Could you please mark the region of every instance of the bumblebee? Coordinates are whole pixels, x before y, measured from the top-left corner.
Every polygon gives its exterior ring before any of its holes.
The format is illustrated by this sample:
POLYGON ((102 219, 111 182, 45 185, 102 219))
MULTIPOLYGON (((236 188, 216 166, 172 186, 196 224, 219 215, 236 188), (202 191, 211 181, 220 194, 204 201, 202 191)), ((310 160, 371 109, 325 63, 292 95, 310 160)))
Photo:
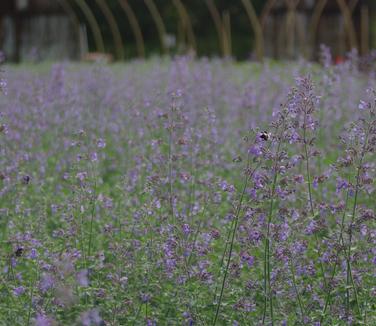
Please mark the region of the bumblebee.
POLYGON ((30 176, 26 175, 24 175, 22 179, 22 183, 25 185, 28 185, 31 179, 30 176))
POLYGON ((271 135, 272 134, 266 131, 264 131, 260 133, 259 137, 264 141, 268 141, 270 139, 271 135))
POLYGON ((14 256, 17 257, 21 257, 24 251, 24 248, 22 247, 18 247, 16 251, 14 252, 14 256))

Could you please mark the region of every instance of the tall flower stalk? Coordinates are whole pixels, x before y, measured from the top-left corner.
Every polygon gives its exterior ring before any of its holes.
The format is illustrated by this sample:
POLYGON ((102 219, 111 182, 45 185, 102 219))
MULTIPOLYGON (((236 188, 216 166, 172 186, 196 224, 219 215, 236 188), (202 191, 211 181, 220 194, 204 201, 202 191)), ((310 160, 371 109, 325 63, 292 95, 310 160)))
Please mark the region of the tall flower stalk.
POLYGON ((221 285, 220 293, 216 308, 215 314, 213 322, 213 325, 216 325, 218 318, 221 306, 224 290, 228 273, 233 251, 233 247, 236 233, 238 226, 240 215, 242 208, 243 201, 248 184, 251 177, 255 170, 253 170, 251 174, 249 170, 250 162, 250 156, 248 155, 246 171, 247 174, 244 182, 238 203, 236 210, 235 215, 231 224, 224 251, 222 257, 220 270, 222 269, 222 265, 227 251, 228 242, 229 244, 229 251, 226 264, 224 273, 221 285), (228 238, 231 234, 231 240, 228 238))
POLYGON ((276 158, 275 163, 273 168, 274 174, 273 181, 271 189, 270 198, 270 203, 268 216, 267 221, 267 230, 265 238, 264 263, 264 300, 263 321, 264 324, 265 320, 267 308, 267 303, 269 300, 270 316, 272 325, 274 325, 273 299, 271 281, 271 274, 270 251, 270 228, 273 216, 274 204, 274 200, 277 181, 278 176, 277 169, 278 160, 280 145, 278 142, 278 148, 276 154, 276 158))
POLYGON ((372 121, 374 113, 370 110, 370 122, 367 122, 365 119, 360 121, 363 125, 359 126, 364 133, 362 136, 364 138, 357 164, 356 168, 355 187, 354 199, 352 208, 351 213, 351 217, 348 232, 349 234, 347 246, 345 244, 343 237, 342 238, 342 245, 344 246, 344 250, 346 261, 346 306, 347 314, 349 314, 350 308, 350 288, 353 289, 358 316, 362 319, 362 314, 359 302, 358 293, 354 280, 352 270, 352 266, 351 258, 352 252, 353 230, 358 204, 358 200, 361 184, 361 175, 363 167, 363 163, 365 156, 370 149, 369 147, 368 140, 371 132, 375 130, 375 120, 372 121))
POLYGON ((283 150, 282 146, 285 144, 286 140, 285 130, 286 130, 289 117, 289 111, 283 106, 275 122, 272 123, 272 134, 267 133, 263 133, 259 136, 262 140, 271 142, 271 150, 265 157, 272 160, 271 163, 272 179, 268 195, 269 200, 269 204, 267 212, 266 229, 264 244, 263 280, 264 296, 264 301, 262 323, 265 324, 266 317, 267 315, 268 303, 269 301, 269 313, 272 326, 275 322, 274 309, 273 290, 271 276, 272 272, 271 255, 271 228, 273 220, 276 200, 276 190, 278 182, 278 176, 282 173, 285 168, 283 164, 286 154, 283 150), (275 147, 275 151, 273 152, 273 147, 275 147))
MULTIPOLYGON (((305 168, 305 172, 307 180, 307 184, 308 202, 311 220, 314 220, 318 215, 315 211, 312 186, 311 166, 310 161, 311 157, 320 153, 309 148, 309 146, 313 146, 315 139, 313 135, 310 139, 308 134, 310 130, 314 131, 318 128, 317 123, 314 118, 314 114, 316 110, 316 104, 318 101, 318 97, 313 92, 313 84, 309 76, 308 78, 302 78, 298 80, 298 87, 295 91, 294 98, 294 109, 296 124, 302 132, 301 141, 303 145, 305 168)), ((319 265, 323 283, 325 289, 327 289, 328 284, 326 279, 325 270, 321 259, 322 255, 320 240, 317 233, 317 230, 313 230, 316 244, 316 247, 319 259, 319 265)))

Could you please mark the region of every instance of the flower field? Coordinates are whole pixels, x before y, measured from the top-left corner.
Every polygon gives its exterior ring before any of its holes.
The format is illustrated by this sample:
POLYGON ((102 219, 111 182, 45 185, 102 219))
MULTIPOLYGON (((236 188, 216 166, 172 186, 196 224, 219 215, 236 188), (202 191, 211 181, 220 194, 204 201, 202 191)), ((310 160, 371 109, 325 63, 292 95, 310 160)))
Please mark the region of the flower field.
POLYGON ((376 230, 375 226, 376 126, 376 74, 360 71, 354 55, 341 65, 333 66, 327 52, 321 65, 304 62, 277 64, 236 63, 231 61, 179 58, 172 60, 156 59, 121 65, 56 64, 45 66, 3 66, 0 102, 0 161, 0 325, 376 325, 376 230))

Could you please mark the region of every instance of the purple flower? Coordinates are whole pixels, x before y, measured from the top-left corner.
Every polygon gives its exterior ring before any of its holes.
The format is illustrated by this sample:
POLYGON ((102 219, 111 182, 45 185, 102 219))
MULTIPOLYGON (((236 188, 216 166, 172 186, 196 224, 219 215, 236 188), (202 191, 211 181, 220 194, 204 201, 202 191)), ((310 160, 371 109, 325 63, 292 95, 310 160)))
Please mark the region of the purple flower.
POLYGON ((81 322, 83 326, 100 325, 102 321, 102 320, 97 309, 92 309, 88 311, 87 311, 82 314, 81 315, 81 322))
POLYGON ((248 236, 249 241, 253 242, 251 243, 256 243, 260 241, 262 238, 262 233, 257 230, 253 229, 249 231, 248 236))
POLYGON ((50 289, 54 287, 55 280, 54 279, 50 274, 44 274, 41 279, 40 284, 39 286, 42 293, 45 293, 50 289))
POLYGON ((305 242, 295 241, 292 246, 292 250, 294 255, 300 256, 304 253, 307 248, 307 244, 305 242))
POLYGON ((7 81, 3 78, 1 76, 0 81, 0 91, 4 93, 3 94, 7 95, 7 81))
POLYGON ((38 257, 38 253, 36 249, 34 248, 33 247, 30 251, 29 255, 28 256, 29 258, 33 260, 37 258, 38 257))
POLYGON ((370 104, 362 100, 360 100, 360 102, 358 106, 359 110, 364 110, 369 108, 370 106, 370 104))
POLYGON ((329 47, 323 44, 321 44, 320 47, 320 61, 323 65, 325 68, 329 68, 332 64, 332 56, 331 51, 329 47))
POLYGON ((76 178, 80 180, 81 182, 85 180, 87 177, 87 172, 79 172, 76 174, 76 178))
POLYGON ((184 234, 184 235, 188 236, 190 234, 191 230, 189 224, 183 224, 182 226, 182 230, 184 234))
POLYGON ((294 176, 294 181, 300 184, 302 184, 304 181, 304 176, 300 174, 301 175, 298 175, 294 176))
POLYGON ((243 253, 242 252, 241 257, 242 262, 246 262, 248 265, 248 267, 252 267, 254 263, 254 257, 250 255, 247 253, 243 253))
POLYGON ((97 143, 97 147, 100 148, 101 148, 101 149, 106 147, 106 144, 105 139, 104 141, 101 137, 100 139, 98 139, 97 143))
POLYGON ((35 326, 50 326, 54 325, 54 320, 42 314, 37 314, 35 321, 35 326))
POLYGON ((297 143, 300 139, 300 137, 298 133, 294 130, 293 129, 289 136, 289 143, 292 144, 297 143))
POLYGON ((145 293, 141 293, 140 298, 143 303, 146 303, 150 301, 151 297, 150 295, 145 293))
POLYGON ((85 268, 85 270, 82 270, 77 273, 76 278, 78 284, 83 287, 87 287, 89 284, 88 276, 88 272, 85 268))
POLYGON ((294 166, 299 163, 302 160, 302 156, 300 155, 295 155, 291 157, 290 162, 291 165, 294 166))
POLYGON ((307 235, 311 235, 315 233, 317 231, 318 225, 317 227, 317 222, 315 220, 311 220, 307 226, 305 232, 307 235))
POLYGON ((313 188, 315 189, 319 188, 318 187, 319 180, 318 177, 314 177, 312 184, 313 188))
POLYGON ((287 222, 283 223, 284 224, 279 225, 279 231, 278 229, 279 237, 280 241, 286 241, 290 233, 290 228, 287 222))
POLYGON ((155 321, 150 319, 148 319, 147 322, 147 326, 156 326, 157 325, 155 321))
POLYGON ((98 161, 98 156, 96 152, 92 152, 90 155, 90 159, 93 163, 94 162, 98 161))
POLYGON ((339 178, 337 180, 336 192, 338 193, 343 189, 348 189, 349 185, 349 184, 346 180, 339 178))
POLYGON ((249 153, 250 154, 257 157, 261 156, 263 153, 263 149, 262 145, 258 144, 254 144, 254 145, 250 147, 248 151, 249 153))
POLYGON ((264 177, 263 175, 259 173, 255 173, 253 177, 254 185, 255 188, 258 189, 263 188, 264 186, 264 177))
POLYGON ((18 297, 19 296, 23 294, 24 292, 25 294, 25 288, 22 286, 20 286, 13 289, 13 294, 18 297))

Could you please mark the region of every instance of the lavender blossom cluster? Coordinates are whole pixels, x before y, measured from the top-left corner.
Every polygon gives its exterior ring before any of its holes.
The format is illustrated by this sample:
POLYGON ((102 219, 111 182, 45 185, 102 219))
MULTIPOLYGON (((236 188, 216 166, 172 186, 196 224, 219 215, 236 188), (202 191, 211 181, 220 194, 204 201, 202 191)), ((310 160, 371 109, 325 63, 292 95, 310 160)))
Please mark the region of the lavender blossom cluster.
POLYGON ((1 80, 0 113, 0 325, 376 325, 376 231, 375 227, 376 121, 376 75, 374 70, 360 71, 357 56, 353 53, 342 65, 332 66, 329 51, 323 51, 323 65, 301 62, 287 64, 243 64, 218 60, 194 60, 184 57, 168 60, 156 59, 119 66, 64 64, 26 68, 4 67, 5 74, 1 80))

